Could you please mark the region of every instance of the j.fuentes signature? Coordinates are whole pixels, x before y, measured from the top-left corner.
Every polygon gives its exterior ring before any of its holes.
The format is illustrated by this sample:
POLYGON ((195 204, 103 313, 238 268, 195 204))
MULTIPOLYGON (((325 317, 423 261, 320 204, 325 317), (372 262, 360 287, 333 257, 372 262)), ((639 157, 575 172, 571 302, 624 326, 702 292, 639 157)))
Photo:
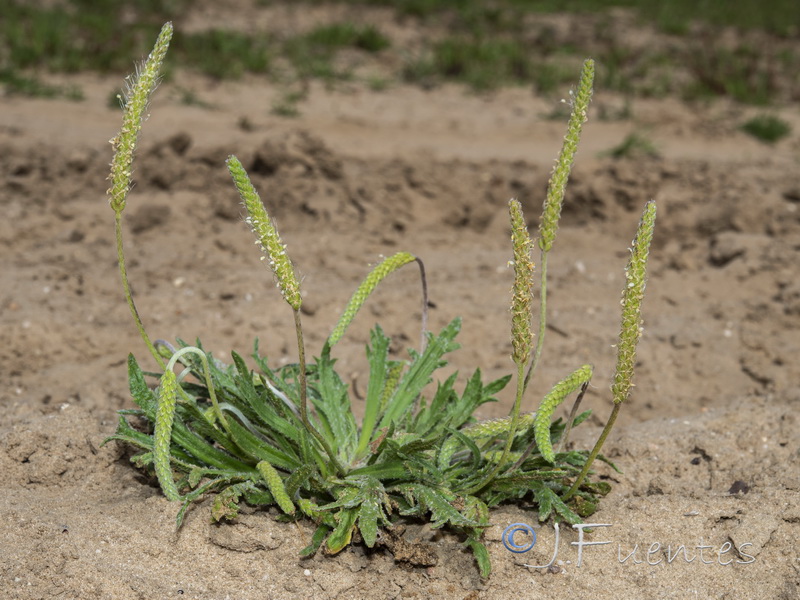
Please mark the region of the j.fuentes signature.
MULTIPOLYGON (((645 549, 636 544, 630 549, 623 550, 622 544, 617 543, 617 560, 621 563, 657 565, 662 564, 670 564, 677 560, 689 563, 699 560, 698 564, 718 564, 724 566, 735 564, 750 564, 755 562, 755 557, 744 552, 745 548, 754 544, 747 542, 742 544, 737 548, 728 540, 718 547, 703 543, 702 537, 700 543, 689 547, 683 544, 679 545, 673 549, 672 545, 664 545, 659 542, 653 542, 645 549)), ((505 528, 502 535, 502 541, 506 549, 514 553, 523 553, 531 550, 537 541, 536 533, 532 526, 522 523, 515 523, 505 528), (515 533, 528 538, 524 543, 518 543, 515 533)), ((613 541, 584 541, 584 530, 603 527, 612 527, 612 524, 594 523, 574 524, 572 528, 578 530, 578 541, 569 544, 578 548, 577 567, 582 567, 584 547, 610 545, 613 541)), ((524 565, 530 568, 544 569, 552 566, 558 558, 560 531, 556 522, 554 547, 551 560, 546 565, 524 565)))

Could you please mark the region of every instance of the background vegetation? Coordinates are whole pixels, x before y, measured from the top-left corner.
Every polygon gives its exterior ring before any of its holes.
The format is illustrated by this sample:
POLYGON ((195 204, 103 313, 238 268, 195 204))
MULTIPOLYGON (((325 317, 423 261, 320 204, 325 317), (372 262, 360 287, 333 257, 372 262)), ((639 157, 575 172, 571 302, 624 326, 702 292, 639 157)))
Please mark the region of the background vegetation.
MULTIPOLYGON (((531 85, 540 93, 555 93, 565 86, 585 55, 594 57, 598 64, 598 84, 604 89, 640 96, 677 94, 688 100, 724 96, 757 106, 800 99, 800 14, 793 0, 734 0, 727 2, 676 0, 495 0, 487 3, 464 0, 300 0, 306 6, 340 4, 392 8, 398 25, 426 29, 420 47, 407 48, 372 23, 332 22, 303 32, 265 31, 250 35, 223 28, 175 35, 170 68, 189 68, 216 78, 239 77, 246 73, 263 74, 285 85, 316 78, 330 82, 359 79, 374 89, 384 89, 394 82, 403 81, 428 87, 447 81, 460 82, 479 92, 507 85, 531 85), (580 31, 562 32, 543 16, 557 11, 587 14, 591 17, 580 31), (643 26, 650 37, 642 44, 626 35, 625 23, 643 26), (371 61, 380 64, 380 75, 358 67, 371 61), (346 50, 350 60, 340 58, 346 50)), ((144 56, 164 20, 178 19, 192 8, 186 0, 133 0, 129 2, 74 0, 52 3, 0 0, 0 80, 7 93, 80 98, 80 91, 47 84, 47 74, 87 71, 127 73, 131 56, 144 56)), ((260 0, 265 9, 275 2, 260 0)))

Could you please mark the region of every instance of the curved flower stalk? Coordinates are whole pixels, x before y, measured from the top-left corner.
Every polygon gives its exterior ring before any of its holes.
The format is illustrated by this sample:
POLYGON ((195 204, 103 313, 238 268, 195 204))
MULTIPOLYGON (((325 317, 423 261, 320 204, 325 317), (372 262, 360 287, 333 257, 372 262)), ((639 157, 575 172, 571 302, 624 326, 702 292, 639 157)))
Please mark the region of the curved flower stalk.
POLYGON ((140 335, 151 353, 159 365, 164 369, 164 361, 149 338, 135 304, 131 292, 125 263, 121 222, 121 217, 126 205, 127 197, 131 187, 131 167, 140 132, 150 97, 157 86, 159 72, 167 51, 173 32, 172 24, 168 21, 162 28, 153 50, 141 68, 137 68, 136 76, 131 80, 129 77, 122 126, 120 132, 111 142, 114 152, 110 176, 111 186, 108 191, 110 207, 115 211, 115 233, 119 268, 126 299, 140 335))

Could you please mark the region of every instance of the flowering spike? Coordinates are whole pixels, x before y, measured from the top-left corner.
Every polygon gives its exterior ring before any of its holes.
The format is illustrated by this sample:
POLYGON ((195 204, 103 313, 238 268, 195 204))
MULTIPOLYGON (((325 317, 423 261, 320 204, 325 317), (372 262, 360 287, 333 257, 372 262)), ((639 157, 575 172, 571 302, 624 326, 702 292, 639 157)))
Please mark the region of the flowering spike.
POLYGON ((417 258, 408 252, 398 252, 390 257, 386 258, 373 269, 359 286, 353 295, 328 340, 330 347, 339 341, 361 307, 372 292, 382 280, 392 272, 413 261, 417 258))
POLYGON ((154 436, 154 446, 153 455, 155 469, 159 483, 167 499, 171 501, 180 500, 181 496, 174 481, 170 461, 170 449, 178 387, 177 379, 173 371, 167 369, 162 377, 158 395, 158 400, 154 436))
POLYGON ((253 186, 241 162, 234 156, 229 156, 226 163, 248 214, 245 220, 250 226, 256 237, 257 242, 261 247, 265 255, 262 259, 266 258, 277 280, 277 284, 285 300, 296 311, 300 310, 301 302, 299 283, 290 260, 286 252, 286 247, 283 243, 257 192, 253 186))
POLYGON ((133 156, 150 96, 157 86, 159 70, 166 54, 173 31, 172 23, 168 22, 162 27, 153 50, 141 67, 137 66, 135 77, 128 84, 128 89, 125 97, 123 123, 119 134, 111 140, 114 151, 110 174, 111 186, 108 192, 112 209, 118 214, 124 210, 128 193, 130 189, 131 167, 133 156))
POLYGON ((512 230, 512 241, 514 258, 513 263, 515 276, 513 285, 511 310, 512 314, 512 359, 518 366, 527 364, 530 355, 533 337, 531 326, 531 307, 533 292, 533 278, 534 264, 531 258, 531 250, 532 242, 525 224, 520 201, 513 199, 509 201, 512 230))
POLYGON ((544 460, 552 464, 555 462, 555 454, 550 437, 551 418, 555 410, 568 395, 577 390, 585 383, 591 379, 593 371, 591 365, 584 365, 554 386, 548 394, 544 397, 536 414, 534 425, 534 433, 537 446, 544 460))
POLYGON ((591 99, 594 74, 594 60, 588 59, 584 62, 579 84, 577 94, 570 93, 572 109, 567 131, 561 151, 549 181, 547 195, 540 224, 540 232, 539 245, 542 251, 547 252, 551 249, 555 238, 567 183, 579 142, 583 123, 587 120, 588 105, 591 99))
POLYGON ((617 365, 612 388, 614 404, 620 404, 628 398, 631 389, 636 355, 636 348, 642 332, 641 305, 643 299, 646 282, 646 267, 650 244, 653 236, 656 214, 656 203, 650 200, 646 205, 635 237, 632 244, 631 255, 626 270, 626 282, 622 295, 622 316, 617 358, 617 365))

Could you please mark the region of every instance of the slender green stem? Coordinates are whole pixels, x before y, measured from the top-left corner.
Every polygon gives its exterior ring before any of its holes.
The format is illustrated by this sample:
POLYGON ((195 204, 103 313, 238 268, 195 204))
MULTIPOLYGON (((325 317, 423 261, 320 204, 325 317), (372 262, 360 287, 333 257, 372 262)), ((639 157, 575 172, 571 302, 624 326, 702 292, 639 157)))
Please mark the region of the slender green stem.
POLYGON ((428 295, 427 282, 424 264, 418 257, 413 258, 418 264, 420 273, 422 292, 421 332, 420 354, 424 353, 427 345, 427 335, 426 337, 428 318, 428 295))
POLYGON ((566 502, 576 493, 589 471, 593 463, 600 451, 605 441, 613 427, 619 412, 621 404, 615 404, 607 422, 602 432, 588 458, 582 470, 571 487, 563 497, 562 500, 566 502))
POLYGON ((568 417, 563 434, 556 450, 556 454, 560 453, 566 445, 575 419, 579 408, 586 391, 590 382, 586 381, 582 386, 574 402, 568 417))
POLYGON ((293 309, 297 339, 299 367, 298 372, 300 400, 300 415, 304 425, 309 432, 317 439, 331 460, 335 469, 340 476, 345 476, 345 469, 340 464, 327 441, 311 423, 308 416, 307 401, 307 390, 306 367, 304 343, 300 313, 299 309, 293 309))
POLYGON ((519 416, 521 401, 524 391, 524 364, 521 363, 517 365, 517 387, 515 401, 512 411, 510 428, 502 454, 492 470, 482 481, 468 489, 465 494, 471 495, 476 493, 490 484, 501 470, 509 454, 519 423, 519 416))
POLYGON ((119 270, 121 277, 125 296, 133 318, 141 337, 151 353, 161 368, 165 370, 165 363, 147 334, 131 293, 124 256, 123 241, 121 221, 121 211, 115 213, 115 231, 119 270))
MULTIPOLYGON (((418 263, 420 274, 422 290, 421 336, 420 347, 420 354, 424 354, 427 346, 427 341, 428 303, 428 298, 427 281, 423 262, 418 258, 413 259, 418 263)), ((413 403, 412 414, 416 415, 419 407, 420 397, 419 393, 415 398, 413 403)))

